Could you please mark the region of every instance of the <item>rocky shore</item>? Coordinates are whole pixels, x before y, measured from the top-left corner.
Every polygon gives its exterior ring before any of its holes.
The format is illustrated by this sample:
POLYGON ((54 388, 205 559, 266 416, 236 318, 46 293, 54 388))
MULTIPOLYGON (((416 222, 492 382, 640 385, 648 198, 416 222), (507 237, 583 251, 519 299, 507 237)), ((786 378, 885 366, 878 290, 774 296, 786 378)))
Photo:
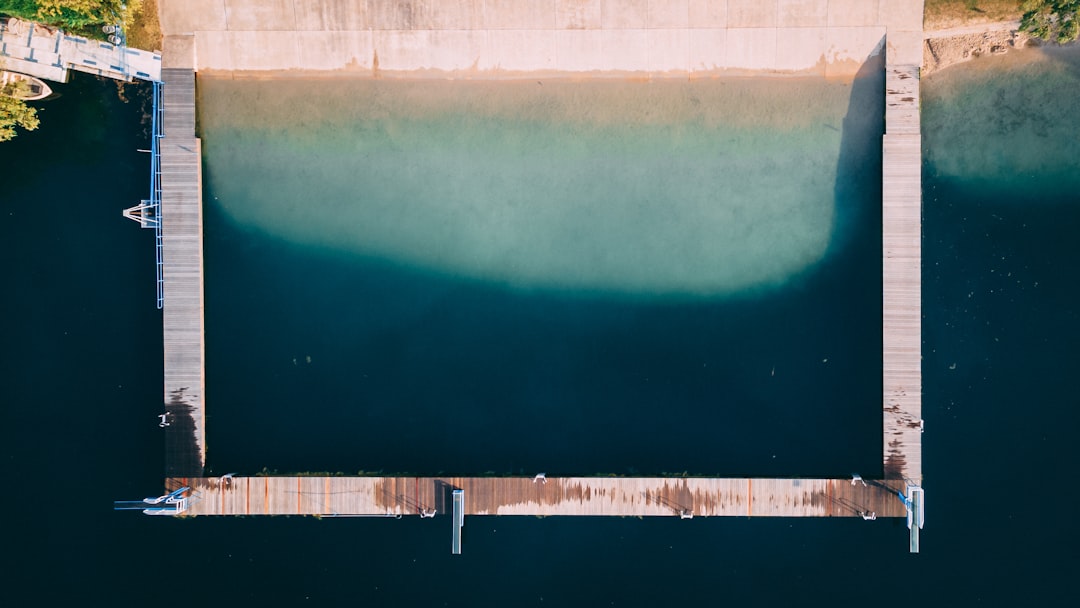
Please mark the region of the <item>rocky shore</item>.
POLYGON ((985 30, 977 32, 965 31, 965 27, 936 32, 930 31, 926 32, 922 72, 925 75, 944 68, 971 60, 981 56, 1007 53, 1011 50, 1040 45, 1042 41, 1031 37, 1017 29, 1018 23, 990 24, 985 30))

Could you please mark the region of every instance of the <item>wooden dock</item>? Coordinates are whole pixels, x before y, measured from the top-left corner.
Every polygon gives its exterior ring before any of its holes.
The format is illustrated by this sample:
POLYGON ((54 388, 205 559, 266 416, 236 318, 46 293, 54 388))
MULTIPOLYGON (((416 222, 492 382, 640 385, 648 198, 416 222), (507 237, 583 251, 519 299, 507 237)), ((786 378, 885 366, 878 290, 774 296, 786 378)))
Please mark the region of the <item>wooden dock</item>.
POLYGON ((919 74, 922 51, 922 31, 897 32, 886 45, 886 132, 883 138, 883 197, 882 201, 883 295, 883 441, 884 475, 887 479, 903 479, 916 486, 922 485, 921 448, 923 421, 921 411, 921 231, 922 221, 920 95, 919 74))
POLYGON ((167 490, 189 487, 182 512, 189 515, 290 515, 391 517, 450 513, 454 489, 463 491, 463 515, 740 517, 904 517, 913 514, 912 551, 917 551, 923 508, 921 485, 921 143, 919 109, 919 68, 922 49, 921 0, 900 0, 886 4, 899 25, 888 27, 886 50, 886 132, 883 138, 883 479, 864 482, 847 479, 772 479, 577 477, 541 479, 509 477, 202 477, 205 455, 203 286, 200 145, 195 133, 194 37, 172 36, 165 46, 182 50, 164 70, 164 135, 161 146, 164 265, 165 406, 168 413, 167 490), (916 500, 906 506, 900 493, 916 500))
POLYGON ((164 337, 164 399, 167 416, 166 470, 169 476, 201 475, 205 461, 204 360, 203 271, 201 161, 200 141, 195 136, 195 73, 189 69, 164 69, 163 74, 163 136, 160 142, 162 199, 161 203, 164 293, 163 319, 164 337))
POLYGON ((907 512, 896 491, 905 489, 903 482, 893 480, 857 482, 847 479, 647 478, 617 477, 573 477, 538 480, 528 477, 293 477, 262 476, 226 478, 171 478, 167 483, 169 490, 190 487, 187 515, 268 515, 373 516, 377 517, 416 516, 431 510, 444 515, 451 513, 451 491, 464 490, 464 515, 676 517, 859 517, 873 513, 877 517, 905 517, 907 512))

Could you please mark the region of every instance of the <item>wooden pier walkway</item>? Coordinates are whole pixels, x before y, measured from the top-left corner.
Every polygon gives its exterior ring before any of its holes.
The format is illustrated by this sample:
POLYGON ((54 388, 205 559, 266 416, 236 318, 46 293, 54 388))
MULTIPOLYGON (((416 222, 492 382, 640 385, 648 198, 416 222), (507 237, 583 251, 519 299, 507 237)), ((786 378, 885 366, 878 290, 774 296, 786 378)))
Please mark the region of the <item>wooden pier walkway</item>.
POLYGON ((195 137, 195 73, 189 69, 166 69, 162 72, 164 113, 163 136, 159 145, 161 157, 163 264, 164 292, 163 320, 164 334, 164 397, 167 420, 166 470, 169 476, 200 475, 205 462, 204 357, 201 155, 200 140, 195 137))
POLYGON ((884 474, 887 479, 902 479, 921 487, 922 480, 921 347, 921 230, 922 223, 920 91, 919 81, 923 38, 920 21, 919 27, 889 31, 886 49, 886 132, 883 138, 882 226, 883 274, 883 440, 884 474))
MULTIPOLYGON (((205 445, 201 182, 199 140, 195 137, 194 36, 172 37, 165 46, 182 50, 164 70, 164 135, 161 145, 164 270, 165 400, 168 414, 167 489, 191 487, 183 512, 190 515, 296 515, 389 517, 450 512, 451 491, 463 490, 465 515, 746 517, 905 517, 910 512, 897 493, 914 494, 915 521, 921 525, 923 509, 921 486, 921 142, 919 112, 919 69, 922 51, 921 0, 898 0, 880 5, 896 18, 886 34, 886 132, 883 138, 883 480, 852 483, 851 479, 776 479, 580 477, 547 479, 482 477, 260 477, 204 478, 205 445)), ((918 551, 917 529, 912 532, 912 551, 918 551)))
POLYGON ((905 485, 897 480, 856 482, 846 479, 647 478, 617 477, 574 477, 537 480, 527 477, 265 477, 205 478, 172 478, 167 481, 168 490, 191 487, 186 515, 208 515, 418 516, 433 509, 443 515, 451 513, 451 492, 456 489, 464 490, 465 515, 585 516, 764 517, 858 517, 872 512, 877 517, 905 517, 907 512, 897 493, 905 485))

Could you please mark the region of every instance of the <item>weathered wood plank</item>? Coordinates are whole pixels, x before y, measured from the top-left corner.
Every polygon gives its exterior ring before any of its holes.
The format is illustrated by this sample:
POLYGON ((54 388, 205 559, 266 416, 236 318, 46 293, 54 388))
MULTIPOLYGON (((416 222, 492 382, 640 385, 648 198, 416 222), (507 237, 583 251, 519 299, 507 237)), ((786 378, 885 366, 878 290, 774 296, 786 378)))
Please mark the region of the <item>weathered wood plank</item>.
MULTIPOLYGON (((884 470, 886 479, 907 480, 918 485, 922 484, 921 347, 921 281, 922 173, 919 66, 892 62, 892 57, 918 56, 913 49, 898 49, 893 42, 886 66, 886 134, 883 139, 882 251, 883 255, 883 450, 884 470)), ((897 38, 907 44, 921 44, 915 35, 897 38)))
POLYGON ((880 517, 905 517, 906 511, 895 491, 904 488, 901 481, 869 481, 865 484, 845 479, 641 478, 609 477, 587 478, 550 478, 545 481, 514 477, 245 477, 241 478, 197 478, 185 480, 192 489, 189 515, 265 514, 270 515, 377 516, 418 515, 432 508, 443 514, 449 513, 451 489, 465 490, 467 515, 600 516, 858 517, 867 512, 880 517))
POLYGON ((170 475, 201 475, 205 460, 205 415, 203 397, 205 390, 202 234, 201 143, 195 136, 195 76, 192 70, 165 69, 163 73, 163 137, 160 143, 162 196, 161 207, 163 252, 164 303, 163 314, 165 407, 169 417, 167 430, 166 469, 170 475))

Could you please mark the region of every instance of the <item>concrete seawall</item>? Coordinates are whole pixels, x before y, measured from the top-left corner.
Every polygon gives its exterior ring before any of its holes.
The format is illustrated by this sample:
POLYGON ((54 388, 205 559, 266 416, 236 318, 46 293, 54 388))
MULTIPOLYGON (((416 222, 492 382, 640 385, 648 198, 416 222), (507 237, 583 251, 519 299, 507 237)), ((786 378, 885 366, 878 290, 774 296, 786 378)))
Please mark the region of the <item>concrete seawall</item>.
POLYGON ((495 77, 542 73, 586 75, 595 72, 641 76, 702 76, 764 72, 851 76, 870 55, 878 53, 888 33, 889 46, 920 51, 903 63, 920 64, 923 0, 412 0, 159 0, 167 67, 233 72, 334 71, 407 76, 495 77), (906 45, 907 36, 918 42, 906 45))

